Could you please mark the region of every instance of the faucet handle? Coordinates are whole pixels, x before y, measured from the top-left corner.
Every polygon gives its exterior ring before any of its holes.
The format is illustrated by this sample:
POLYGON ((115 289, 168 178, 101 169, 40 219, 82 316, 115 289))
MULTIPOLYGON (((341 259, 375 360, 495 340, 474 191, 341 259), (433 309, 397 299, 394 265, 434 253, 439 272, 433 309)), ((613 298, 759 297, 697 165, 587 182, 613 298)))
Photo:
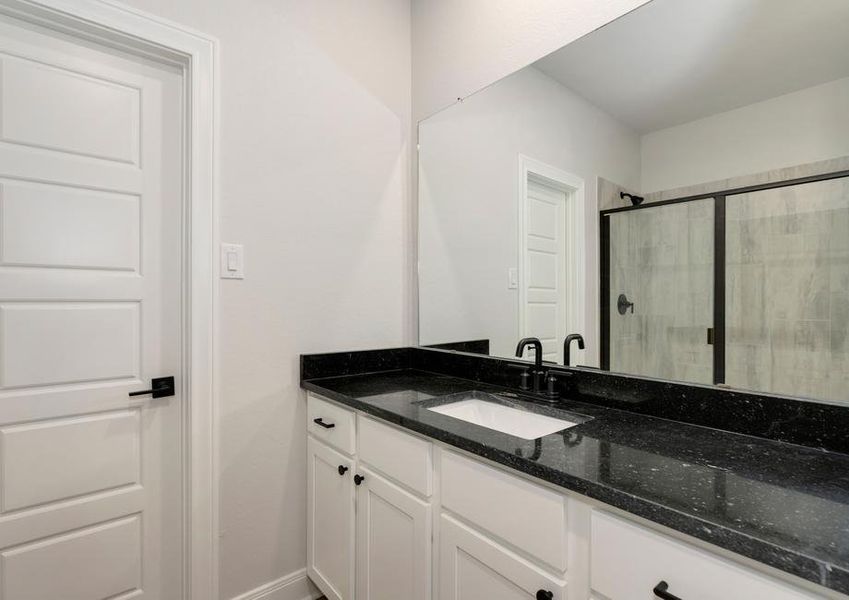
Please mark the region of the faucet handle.
POLYGON ((531 378, 531 365, 507 364, 508 368, 521 370, 520 377, 520 382, 519 387, 524 391, 531 390, 531 383, 530 385, 531 378))
POLYGON ((554 374, 549 371, 546 380, 546 395, 548 399, 555 399, 559 398, 559 393, 557 389, 557 384, 558 380, 555 374, 554 374))

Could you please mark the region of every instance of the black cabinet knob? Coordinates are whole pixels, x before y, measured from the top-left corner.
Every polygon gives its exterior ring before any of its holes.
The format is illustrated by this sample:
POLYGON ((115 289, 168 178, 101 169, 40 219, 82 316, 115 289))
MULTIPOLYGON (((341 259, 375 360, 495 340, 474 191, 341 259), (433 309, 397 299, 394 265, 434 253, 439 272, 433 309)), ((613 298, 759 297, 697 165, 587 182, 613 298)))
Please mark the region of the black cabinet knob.
POLYGON ((554 596, 553 591, 541 590, 537 591, 536 596, 536 600, 553 600, 554 596))
POLYGON ((343 476, 349 469, 349 468, 343 465, 339 465, 337 469, 340 476, 343 476))
POLYGON ((660 581, 653 589, 653 592, 655 596, 664 600, 682 600, 681 598, 667 591, 669 587, 668 583, 664 581, 660 581))
POLYGON ((335 423, 325 423, 321 417, 314 419, 313 422, 322 427, 326 429, 330 429, 335 427, 335 423))
POLYGON ((358 486, 364 481, 365 477, 361 475, 357 474, 354 477, 354 481, 357 486, 358 486))

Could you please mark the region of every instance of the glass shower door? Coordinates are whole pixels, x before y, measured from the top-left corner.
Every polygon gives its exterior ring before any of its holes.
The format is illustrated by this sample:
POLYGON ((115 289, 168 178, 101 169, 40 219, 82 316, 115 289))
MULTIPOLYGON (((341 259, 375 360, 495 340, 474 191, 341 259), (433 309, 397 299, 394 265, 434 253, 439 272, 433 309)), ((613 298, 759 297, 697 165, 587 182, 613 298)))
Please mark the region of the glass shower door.
POLYGON ((726 196, 726 383, 733 387, 841 402, 849 400, 849 177, 726 196))
POLYGON ((608 313, 608 367, 612 371, 666 379, 710 384, 713 380, 713 347, 709 340, 709 330, 713 327, 714 277, 714 198, 710 198, 608 214, 609 258, 608 313))

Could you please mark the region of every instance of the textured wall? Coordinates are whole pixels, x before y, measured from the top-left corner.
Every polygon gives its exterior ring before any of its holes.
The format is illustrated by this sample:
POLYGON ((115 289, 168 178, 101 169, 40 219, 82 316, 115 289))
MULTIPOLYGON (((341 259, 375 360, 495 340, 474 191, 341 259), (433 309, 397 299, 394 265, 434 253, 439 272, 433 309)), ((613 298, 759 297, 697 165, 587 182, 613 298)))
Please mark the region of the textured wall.
POLYGON ((727 197, 727 383, 736 387, 849 403, 849 177, 833 180, 727 197))
POLYGON ((610 215, 611 299, 610 324, 610 369, 615 371, 683 381, 712 383, 713 347, 707 344, 707 329, 713 324, 713 259, 714 237, 713 200, 709 199, 614 214, 610 215), (617 298, 624 293, 634 305, 633 311, 622 315, 617 311, 617 298))

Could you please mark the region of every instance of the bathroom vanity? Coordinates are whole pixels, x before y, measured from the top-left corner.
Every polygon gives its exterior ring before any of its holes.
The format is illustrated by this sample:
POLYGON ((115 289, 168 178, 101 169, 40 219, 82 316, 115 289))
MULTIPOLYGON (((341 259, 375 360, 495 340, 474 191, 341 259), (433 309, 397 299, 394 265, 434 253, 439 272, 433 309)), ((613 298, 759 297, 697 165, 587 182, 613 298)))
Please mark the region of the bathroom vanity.
POLYGON ((849 112, 849 5, 846 1, 654 0, 419 122, 417 132, 417 348, 302 357, 302 387, 307 390, 309 473, 309 575, 331 600, 409 599, 424 600, 699 600, 849 598, 849 112))
POLYGON ((302 356, 302 385, 307 391, 308 474, 308 574, 329 599, 399 598, 457 600, 498 599, 619 599, 842 598, 849 590, 849 459, 847 455, 657 418, 569 399, 568 392, 584 374, 564 375, 563 397, 554 407, 509 385, 493 383, 519 379, 504 361, 440 350, 412 348, 373 352, 302 356), (565 421, 568 427, 532 439, 538 432, 499 432, 497 418, 485 426, 467 421, 492 416, 465 410, 450 417, 442 408, 482 398, 506 410, 540 417, 565 421), (455 376, 472 365, 465 378, 455 376))

